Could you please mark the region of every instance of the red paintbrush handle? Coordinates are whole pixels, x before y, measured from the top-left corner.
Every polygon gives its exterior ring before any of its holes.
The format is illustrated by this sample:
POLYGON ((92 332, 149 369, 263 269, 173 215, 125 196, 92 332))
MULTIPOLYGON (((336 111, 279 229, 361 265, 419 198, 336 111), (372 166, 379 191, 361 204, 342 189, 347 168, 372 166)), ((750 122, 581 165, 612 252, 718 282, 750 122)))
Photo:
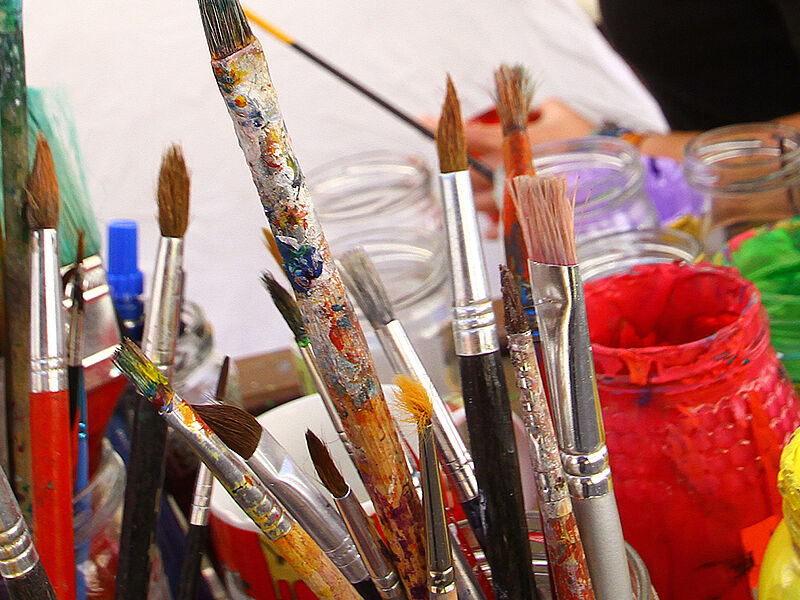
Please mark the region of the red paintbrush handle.
POLYGON ((548 514, 548 508, 545 504, 542 508, 545 541, 550 571, 558 600, 596 600, 592 587, 585 555, 574 514, 571 510, 565 514, 560 515, 548 514))
POLYGON ((30 418, 33 483, 34 541, 44 567, 60 600, 74 600, 76 595, 76 576, 73 527, 71 434, 68 391, 48 392, 32 393, 30 397, 30 418))

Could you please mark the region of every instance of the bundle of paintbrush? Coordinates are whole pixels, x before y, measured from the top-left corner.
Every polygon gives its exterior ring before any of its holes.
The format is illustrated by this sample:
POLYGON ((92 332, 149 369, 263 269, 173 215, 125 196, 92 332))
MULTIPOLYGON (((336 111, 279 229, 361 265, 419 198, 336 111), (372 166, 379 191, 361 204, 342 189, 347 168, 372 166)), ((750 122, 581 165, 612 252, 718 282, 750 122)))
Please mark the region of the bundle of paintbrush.
POLYGON ((270 540, 274 548, 321 599, 358 600, 359 594, 303 528, 292 519, 277 500, 240 456, 225 445, 188 404, 178 396, 156 366, 148 360, 135 344, 127 340, 114 356, 114 362, 133 384, 139 394, 155 408, 166 423, 184 439, 223 485, 234 500, 270 540))
POLYGON ((524 175, 513 179, 513 192, 528 251, 533 296, 541 337, 554 420, 565 473, 586 555, 594 591, 599 600, 631 600, 632 594, 626 552, 612 482, 596 384, 581 277, 578 270, 573 225, 574 206, 567 196, 566 180, 559 178, 532 177, 524 175))
POLYGON ((440 178, 442 201, 448 239, 454 297, 453 328, 455 347, 458 356, 462 390, 473 459, 479 488, 484 495, 485 551, 492 574, 492 582, 496 598, 527 600, 540 597, 534 584, 519 468, 508 397, 500 360, 499 344, 482 250, 466 157, 466 147, 459 103, 452 83, 448 77, 447 92, 437 135, 441 174, 440 178))
POLYGON ((409 472, 404 462, 403 451, 388 410, 363 334, 350 304, 311 203, 300 166, 290 144, 262 48, 251 32, 238 0, 200 0, 201 15, 212 59, 213 70, 279 249, 286 274, 293 288, 328 389, 350 440, 359 450, 354 456, 380 521, 399 574, 412 598, 423 598, 427 596, 424 558, 421 545, 423 534, 421 505, 414 491, 409 472))

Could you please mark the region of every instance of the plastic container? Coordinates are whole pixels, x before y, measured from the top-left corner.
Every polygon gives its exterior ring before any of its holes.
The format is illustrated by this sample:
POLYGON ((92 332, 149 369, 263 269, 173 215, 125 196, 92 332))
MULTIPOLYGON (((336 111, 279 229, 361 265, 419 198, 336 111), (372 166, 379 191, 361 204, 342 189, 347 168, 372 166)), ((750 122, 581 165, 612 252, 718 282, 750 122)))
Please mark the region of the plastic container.
POLYGON ((750 600, 755 581, 752 569, 753 550, 745 544, 746 532, 778 514, 781 504, 774 487, 781 447, 800 423, 800 404, 769 342, 768 322, 755 287, 729 268, 670 264, 636 266, 630 274, 620 274, 586 283, 585 294, 597 379, 617 497, 626 540, 642 555, 661 598, 669 600, 750 600))
POLYGON ((717 128, 701 134, 688 144, 684 153, 684 169, 686 178, 690 185, 704 195, 704 242, 713 251, 718 250, 731 238, 748 229, 800 214, 800 132, 791 127, 775 123, 752 123, 717 128))
POLYGON ((535 169, 538 175, 562 176, 567 179, 569 194, 575 194, 575 231, 578 241, 607 234, 642 229, 657 228, 660 224, 660 219, 653 204, 644 191, 644 169, 636 148, 619 138, 600 136, 592 136, 550 142, 534 146, 532 150, 535 169))

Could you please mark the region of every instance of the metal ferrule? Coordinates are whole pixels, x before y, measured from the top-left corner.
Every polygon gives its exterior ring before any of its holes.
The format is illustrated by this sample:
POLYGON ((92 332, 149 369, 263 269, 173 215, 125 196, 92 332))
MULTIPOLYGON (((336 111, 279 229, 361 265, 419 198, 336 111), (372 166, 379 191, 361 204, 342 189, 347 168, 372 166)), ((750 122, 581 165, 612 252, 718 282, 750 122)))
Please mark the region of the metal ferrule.
POLYGON ((428 585, 431 599, 449 599, 456 600, 455 572, 454 572, 449 533, 446 518, 432 425, 430 425, 419 431, 419 454, 423 493, 422 501, 426 527, 426 558, 428 573, 428 585))
POLYGON ((425 389, 433 405, 433 428, 435 440, 444 468, 454 483, 459 502, 469 501, 476 497, 479 492, 472 458, 452 419, 450 412, 438 393, 401 323, 396 319, 374 330, 395 373, 411 375, 419 381, 425 389))
POLYGON ((341 498, 334 498, 340 514, 363 560, 370 577, 374 583, 380 596, 385 600, 405 600, 406 597, 397 573, 382 550, 371 528, 370 523, 360 503, 349 488, 347 493, 341 498))
POLYGON ((4 472, 0 468, 0 576, 5 579, 20 577, 35 567, 39 561, 39 557, 14 495, 4 472))
POLYGON ((173 397, 166 403, 160 412, 171 427, 185 439, 240 507, 268 537, 274 541, 284 536, 291 530, 293 523, 289 515, 240 456, 231 451, 195 414, 185 402, 173 393, 173 397))
POLYGON ((567 266, 544 264, 529 261, 532 289, 541 338, 557 436, 562 453, 562 462, 573 497, 598 497, 611 491, 611 475, 597 390, 581 279, 577 265, 567 266))
POLYGON ((59 269, 58 237, 55 229, 37 229, 31 231, 30 238, 31 313, 30 336, 30 378, 31 392, 53 392, 67 389, 65 332, 62 284, 59 269))
POLYGON ((368 573, 340 515, 328 499, 328 494, 297 465, 288 453, 268 431, 263 430, 257 449, 247 462, 256 474, 292 516, 309 534, 351 583, 357 583, 368 578, 368 573))
POLYGON ((325 382, 320 372, 313 350, 309 344, 303 347, 298 346, 299 352, 303 360, 315 386, 319 393, 328 414, 340 440, 341 440, 346 450, 351 457, 354 455, 354 450, 350 441, 344 429, 343 423, 325 382))
POLYGON ((469 356, 491 353, 499 348, 495 318, 491 303, 491 297, 482 249, 480 234, 468 170, 439 175, 443 210, 449 248, 454 302, 453 319, 453 329, 456 355, 469 356))
POLYGON ((201 464, 198 471, 192 501, 189 522, 190 525, 204 526, 208 525, 210 510, 210 501, 214 478, 212 472, 203 464, 201 464))
POLYGON ((152 281, 152 288, 150 297, 145 308, 145 319, 141 347, 145 355, 169 378, 174 358, 180 318, 180 307, 183 278, 182 264, 183 260, 183 238, 165 237, 161 236, 152 281))

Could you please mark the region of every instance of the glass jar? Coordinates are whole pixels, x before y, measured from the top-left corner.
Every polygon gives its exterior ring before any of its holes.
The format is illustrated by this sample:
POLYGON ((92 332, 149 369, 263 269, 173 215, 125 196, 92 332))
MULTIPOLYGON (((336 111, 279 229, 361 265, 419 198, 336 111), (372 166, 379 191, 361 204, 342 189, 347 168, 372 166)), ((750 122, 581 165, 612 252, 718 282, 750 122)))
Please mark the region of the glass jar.
POLYGON ((431 173, 422 156, 391 151, 373 151, 344 157, 309 171, 307 177, 311 197, 328 240, 343 238, 355 231, 392 226, 401 222, 406 227, 434 231, 441 230, 441 208, 433 190, 431 173))
POLYGON ((692 263, 702 254, 702 244, 693 236, 680 230, 662 229, 643 229, 633 231, 610 234, 580 242, 577 249, 581 275, 584 282, 627 271, 636 265, 680 261, 692 263))
POLYGON ((684 153, 684 167, 686 178, 690 185, 704 195, 704 238, 706 247, 713 251, 720 249, 731 238, 752 227, 777 221, 800 213, 800 132, 791 127, 775 123, 751 123, 717 128, 701 134, 688 144, 684 153))
POLYGON ((599 393, 618 504, 626 540, 642 555, 661 598, 668 600, 752 599, 748 577, 753 564, 743 542, 743 531, 773 517, 781 508, 773 489, 780 449, 800 422, 800 403, 770 344, 767 318, 755 287, 730 268, 664 263, 638 266, 630 272, 588 282, 584 288, 599 393))
MULTIPOLYGON (((421 229, 394 227, 353 232, 342 239, 332 240, 331 245, 335 257, 356 246, 362 246, 374 263, 394 310, 395 317, 401 322, 437 389, 444 394, 449 388, 445 372, 447 337, 452 335, 447 323, 451 312, 449 277, 447 261, 443 259, 445 253, 443 236, 421 229)), ((384 383, 392 383, 394 374, 374 333, 356 305, 356 309, 374 359, 379 379, 384 383)))
POLYGON ((637 149, 630 144, 618 138, 599 136, 592 136, 556 141, 538 145, 532 148, 534 166, 538 175, 566 177, 569 193, 575 197, 575 236, 580 241, 606 234, 645 228, 656 228, 661 224, 657 212, 644 190, 644 171, 637 149))

